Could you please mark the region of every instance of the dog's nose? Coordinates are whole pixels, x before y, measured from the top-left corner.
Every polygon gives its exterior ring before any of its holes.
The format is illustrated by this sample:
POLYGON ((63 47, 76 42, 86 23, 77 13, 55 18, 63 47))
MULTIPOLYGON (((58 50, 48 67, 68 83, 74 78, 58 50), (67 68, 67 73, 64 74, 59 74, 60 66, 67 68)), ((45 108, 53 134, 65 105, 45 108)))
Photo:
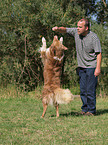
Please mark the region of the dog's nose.
POLYGON ((68 48, 64 46, 63 45, 64 49, 64 50, 68 50, 68 48))

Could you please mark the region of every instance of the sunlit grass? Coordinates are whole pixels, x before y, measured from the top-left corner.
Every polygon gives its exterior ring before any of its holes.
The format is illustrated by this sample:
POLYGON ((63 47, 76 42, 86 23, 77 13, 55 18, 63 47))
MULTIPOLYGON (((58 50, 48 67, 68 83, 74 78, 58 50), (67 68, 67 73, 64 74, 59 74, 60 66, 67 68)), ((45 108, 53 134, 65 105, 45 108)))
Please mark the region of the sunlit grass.
POLYGON ((2 96, 0 99, 0 144, 3 145, 11 145, 9 144, 16 145, 14 144, 19 145, 23 144, 28 145, 32 145, 34 144, 39 145, 43 144, 47 145, 51 144, 52 145, 63 145, 61 144, 67 145, 72 145, 70 144, 77 145, 107 145, 108 143, 108 102, 107 98, 97 98, 97 115, 95 116, 82 116, 77 114, 81 111, 80 108, 82 104, 80 98, 75 98, 70 104, 66 105, 60 105, 59 109, 60 117, 56 119, 56 112, 54 107, 50 106, 48 108, 46 113, 45 118, 41 119, 41 117, 43 109, 41 98, 41 89, 38 88, 32 92, 26 93, 21 92, 20 91, 18 96, 15 95, 18 93, 14 93, 10 92, 10 96, 7 92, 2 92, 5 97, 2 96), (11 96, 13 93, 14 95, 12 96, 11 96))

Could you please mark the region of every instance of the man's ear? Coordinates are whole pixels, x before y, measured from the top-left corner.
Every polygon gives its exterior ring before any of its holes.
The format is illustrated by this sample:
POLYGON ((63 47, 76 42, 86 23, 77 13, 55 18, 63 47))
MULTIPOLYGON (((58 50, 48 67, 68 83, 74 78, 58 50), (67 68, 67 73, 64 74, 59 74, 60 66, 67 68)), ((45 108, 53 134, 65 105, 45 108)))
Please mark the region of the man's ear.
POLYGON ((88 31, 88 26, 86 26, 86 31, 88 31))

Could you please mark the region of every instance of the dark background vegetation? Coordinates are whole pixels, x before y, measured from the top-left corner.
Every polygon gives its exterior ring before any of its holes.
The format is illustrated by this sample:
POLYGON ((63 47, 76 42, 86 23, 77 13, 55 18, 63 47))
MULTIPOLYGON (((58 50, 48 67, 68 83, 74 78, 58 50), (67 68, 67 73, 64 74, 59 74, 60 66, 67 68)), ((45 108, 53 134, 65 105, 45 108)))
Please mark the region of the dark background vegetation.
POLYGON ((77 23, 81 18, 86 17, 90 19, 91 23, 91 30, 97 34, 100 40, 102 48, 102 67, 101 74, 98 79, 99 79, 98 88, 98 95, 103 96, 108 96, 108 86, 107 82, 108 78, 108 66, 107 68, 108 60, 108 28, 107 29, 108 23, 108 18, 107 20, 108 14, 108 4, 106 0, 94 1, 96 0, 55 0, 57 1, 51 0, 2 0, 0 7, 1 11, 0 12, 0 45, 0 85, 5 87, 9 84, 15 84, 24 89, 25 90, 30 91, 34 89, 38 86, 43 86, 43 66, 41 60, 39 51, 42 44, 41 40, 44 35, 47 41, 47 48, 51 45, 54 35, 58 35, 59 39, 62 35, 64 39, 64 44, 69 50, 65 54, 64 64, 62 78, 62 84, 70 88, 74 87, 78 88, 78 83, 79 79, 76 73, 77 64, 75 46, 74 38, 68 36, 53 32, 51 27, 57 26, 72 27, 76 27, 77 23))

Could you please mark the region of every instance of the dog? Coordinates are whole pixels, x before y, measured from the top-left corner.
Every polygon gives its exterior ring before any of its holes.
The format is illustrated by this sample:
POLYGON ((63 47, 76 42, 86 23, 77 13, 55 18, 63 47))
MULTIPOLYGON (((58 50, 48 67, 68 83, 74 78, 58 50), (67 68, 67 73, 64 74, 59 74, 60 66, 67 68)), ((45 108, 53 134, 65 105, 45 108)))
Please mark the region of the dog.
POLYGON ((59 104, 67 104, 72 101, 74 97, 73 96, 69 89, 62 89, 60 84, 60 80, 62 69, 64 55, 64 51, 68 49, 68 48, 63 45, 63 37, 59 38, 61 39, 59 41, 57 36, 54 36, 53 42, 50 47, 46 49, 46 41, 44 37, 42 38, 42 42, 43 44, 41 48, 41 56, 44 67, 44 73, 43 71, 44 81, 44 86, 42 94, 43 112, 41 117, 43 118, 46 112, 48 104, 53 105, 54 105, 56 109, 56 117, 59 117, 59 109, 58 111, 59 104))

